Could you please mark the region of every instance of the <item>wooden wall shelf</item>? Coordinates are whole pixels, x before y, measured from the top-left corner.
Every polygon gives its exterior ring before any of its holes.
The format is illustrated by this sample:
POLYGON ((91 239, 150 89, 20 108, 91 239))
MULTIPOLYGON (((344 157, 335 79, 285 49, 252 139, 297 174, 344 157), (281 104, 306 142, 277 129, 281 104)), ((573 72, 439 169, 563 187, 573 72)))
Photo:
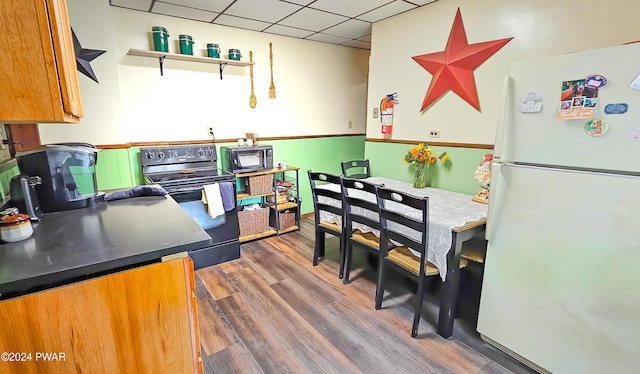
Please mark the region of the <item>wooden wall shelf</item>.
POLYGON ((212 64, 219 64, 220 78, 222 80, 222 74, 224 69, 227 65, 244 67, 254 65, 254 62, 243 61, 224 59, 199 56, 153 51, 130 48, 126 55, 156 58, 159 60, 161 76, 163 73, 163 64, 165 59, 173 60, 188 61, 212 64))

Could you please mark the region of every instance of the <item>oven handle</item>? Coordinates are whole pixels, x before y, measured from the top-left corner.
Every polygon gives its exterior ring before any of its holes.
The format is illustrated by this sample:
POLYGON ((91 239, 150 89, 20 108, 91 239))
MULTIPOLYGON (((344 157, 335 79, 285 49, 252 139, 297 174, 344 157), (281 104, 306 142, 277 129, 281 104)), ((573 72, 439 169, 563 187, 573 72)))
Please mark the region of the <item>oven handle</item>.
POLYGON ((167 190, 170 195, 173 194, 186 193, 199 191, 203 190, 203 186, 192 186, 194 187, 178 188, 171 188, 167 190))

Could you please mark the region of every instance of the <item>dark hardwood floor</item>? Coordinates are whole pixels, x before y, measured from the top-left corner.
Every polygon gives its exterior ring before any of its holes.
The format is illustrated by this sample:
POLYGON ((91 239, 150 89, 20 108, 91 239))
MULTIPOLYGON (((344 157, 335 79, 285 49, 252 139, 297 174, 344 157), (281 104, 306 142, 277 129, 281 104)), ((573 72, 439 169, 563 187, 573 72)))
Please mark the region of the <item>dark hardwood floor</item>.
POLYGON ((337 276, 339 256, 337 238, 328 238, 325 258, 314 268, 311 263, 314 237, 313 219, 303 219, 301 231, 243 244, 240 259, 198 270, 196 284, 202 353, 206 373, 512 373, 530 373, 529 369, 479 340, 475 331, 474 296, 470 294, 480 281, 471 270, 464 280, 460 315, 452 338, 445 340, 435 332, 438 287, 433 287, 428 296, 417 339, 411 339, 410 334, 415 297, 408 284, 399 279, 390 281, 381 310, 374 310, 374 272, 368 267, 363 251, 354 251, 354 264, 351 283, 345 286, 337 276))

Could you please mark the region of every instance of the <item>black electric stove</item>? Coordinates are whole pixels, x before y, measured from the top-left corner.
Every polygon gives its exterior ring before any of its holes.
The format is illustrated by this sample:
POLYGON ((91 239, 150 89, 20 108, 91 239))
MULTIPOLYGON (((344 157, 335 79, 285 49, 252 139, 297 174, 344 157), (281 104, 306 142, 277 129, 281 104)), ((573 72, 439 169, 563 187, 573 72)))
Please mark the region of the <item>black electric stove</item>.
POLYGON ((202 202, 202 191, 204 185, 218 183, 232 183, 235 192, 236 178, 234 174, 225 173, 217 167, 217 156, 215 143, 203 144, 151 147, 140 148, 140 159, 145 180, 147 184, 157 184, 163 187, 169 194, 212 238, 212 243, 209 247, 189 252, 196 269, 240 258, 239 228, 236 208, 212 219, 208 213, 207 208, 202 202))

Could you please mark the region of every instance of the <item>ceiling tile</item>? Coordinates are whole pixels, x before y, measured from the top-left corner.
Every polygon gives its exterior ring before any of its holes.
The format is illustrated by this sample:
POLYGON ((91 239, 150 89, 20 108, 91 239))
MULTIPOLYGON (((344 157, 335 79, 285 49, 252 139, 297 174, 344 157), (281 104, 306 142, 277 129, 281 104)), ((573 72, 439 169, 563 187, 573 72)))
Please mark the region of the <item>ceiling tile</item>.
POLYGON ((221 12, 229 6, 234 0, 167 0, 163 2, 189 7, 210 11, 215 12, 221 12))
POLYGON ((271 25, 270 23, 258 21, 253 20, 239 17, 230 16, 223 14, 218 17, 213 23, 222 25, 247 29, 261 31, 271 25))
POLYGON ((303 9, 282 20, 279 24, 317 31, 322 30, 347 20, 349 18, 345 17, 307 8, 303 8, 303 9))
POLYGON ((361 41, 369 42, 370 44, 371 40, 371 34, 363 36, 362 36, 358 38, 357 39, 361 41))
POLYGON ((152 0, 111 0, 111 5, 116 6, 124 7, 130 9, 140 10, 144 11, 148 11, 150 8, 152 0))
POLYGON ((303 5, 309 5, 309 4, 314 2, 316 0, 283 0, 286 2, 298 4, 303 5))
POLYGON ((342 44, 341 45, 358 48, 365 49, 370 49, 371 47, 371 43, 361 41, 357 40, 353 40, 342 44))
POLYGON ((323 33, 347 38, 351 39, 355 39, 368 34, 371 34, 371 23, 358 20, 349 20, 345 22, 324 30, 323 29, 323 33))
POLYGON ((168 15, 195 20, 203 21, 208 22, 212 21, 219 14, 212 12, 185 7, 175 5, 166 3, 159 2, 157 1, 154 5, 152 11, 154 13, 168 15))
POLYGON ((375 22, 412 9, 417 8, 417 7, 403 1, 394 1, 394 2, 357 17, 357 19, 364 20, 370 22, 375 22))
POLYGON ((304 39, 311 40, 313 40, 323 42, 334 44, 339 44, 344 43, 349 41, 349 39, 345 38, 338 37, 321 33, 316 33, 304 39))
POLYGON ((438 0, 410 0, 411 2, 420 6, 425 5, 436 1, 438 0))
POLYGON ((341 0, 318 0, 310 5, 313 8, 322 10, 351 17, 354 17, 379 7, 390 2, 392 0, 347 0, 349 1, 341 0))
POLYGON ((279 25, 272 25, 271 27, 267 28, 264 32, 281 35, 298 38, 304 38, 314 33, 313 31, 304 30, 302 29, 279 25))
POLYGON ((270 22, 274 23, 284 18, 290 14, 302 8, 300 5, 296 5, 276 0, 262 0, 258 1, 252 0, 238 0, 225 11, 226 14, 244 17, 256 20, 270 22))

